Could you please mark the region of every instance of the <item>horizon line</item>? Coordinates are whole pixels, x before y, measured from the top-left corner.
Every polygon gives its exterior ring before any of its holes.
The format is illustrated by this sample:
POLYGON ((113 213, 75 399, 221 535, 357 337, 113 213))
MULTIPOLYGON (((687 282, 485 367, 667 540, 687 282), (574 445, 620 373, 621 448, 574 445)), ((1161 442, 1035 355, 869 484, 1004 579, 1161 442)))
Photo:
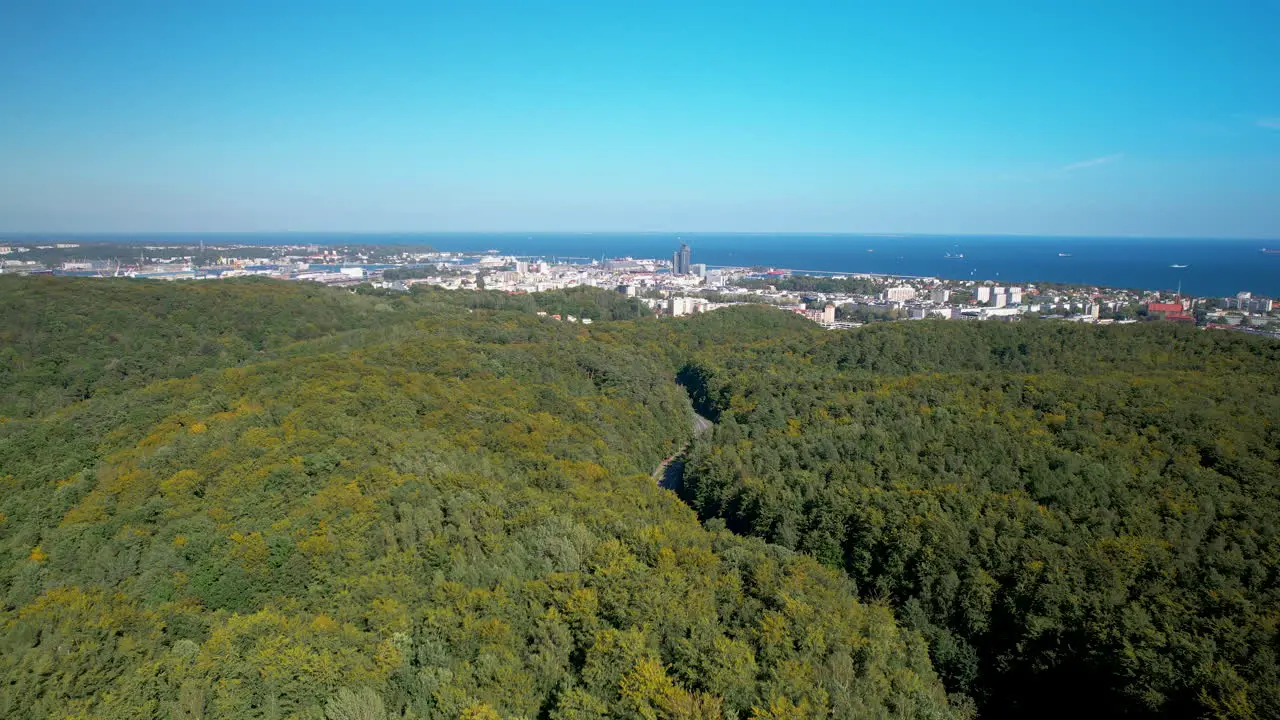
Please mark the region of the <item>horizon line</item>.
POLYGON ((74 231, 40 230, 0 231, 0 239, 17 240, 26 237, 32 238, 142 236, 261 235, 279 236, 302 235, 386 236, 405 235, 421 236, 442 235, 661 235, 796 236, 800 235, 815 236, 906 238, 952 237, 957 238, 1033 238, 1100 239, 1271 241, 1280 242, 1280 236, 1227 235, 1217 236, 1185 235, 1036 233, 960 232, 830 231, 781 231, 769 230, 747 231, 715 230, 194 230, 115 230, 101 231, 79 230, 74 231))

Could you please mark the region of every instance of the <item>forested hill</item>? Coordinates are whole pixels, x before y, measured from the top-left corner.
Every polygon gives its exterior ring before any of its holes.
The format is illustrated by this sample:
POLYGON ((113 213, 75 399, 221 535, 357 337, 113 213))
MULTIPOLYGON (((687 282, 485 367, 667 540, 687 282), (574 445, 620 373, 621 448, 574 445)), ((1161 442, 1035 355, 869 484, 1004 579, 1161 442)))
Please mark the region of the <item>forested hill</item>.
POLYGON ((358 294, 325 288, 311 283, 285 283, 255 277, 179 286, 122 279, 0 276, 0 418, 35 416, 100 393, 115 393, 160 379, 187 376, 201 370, 263 360, 297 342, 321 339, 332 350, 354 332, 353 347, 370 341, 368 335, 398 330, 407 320, 440 313, 446 307, 540 311, 596 320, 633 319, 652 315, 637 299, 584 287, 517 297, 497 292, 447 292, 420 285, 412 295, 361 288, 358 294))
POLYGON ((390 323, 389 313, 407 320, 405 299, 358 297, 307 283, 286 283, 257 279, 176 285, 116 279, 0 276, 0 417, 24 417, 42 414, 99 393, 116 393, 161 379, 188 376, 202 369, 235 365, 297 341, 323 337, 346 330, 390 323))
POLYGON ((830 333, 776 309, 741 308, 660 323, 620 294, 589 290, 521 296, 486 293, 342 291, 262 280, 201 283, 0 277, 0 718, 694 718, 963 717, 1084 716, 1280 718, 1280 345, 1264 339, 1157 324, 1103 328, 1061 323, 911 322, 830 333), (718 425, 693 442, 682 493, 706 524, 648 474, 691 436, 689 399, 718 425), (535 309, 594 318, 590 327, 536 317, 535 309))
MULTIPOLYGON (((848 573, 863 598, 890 601, 900 621, 928 638, 933 662, 951 691, 971 695, 985 717, 1086 716, 1280 718, 1280 344, 1270 340, 1162 324, 1101 328, 1050 322, 996 323, 920 322, 889 324, 847 332, 785 332, 775 339, 698 344, 681 375, 701 409, 720 421, 713 432, 696 440, 684 480, 684 495, 704 518, 811 555, 848 573)), ((705 320, 723 328, 729 317, 705 320)))
MULTIPOLYGON (((3 278, 4 415, 0 443, 0 718, 660 718, 961 717, 966 701, 948 702, 920 634, 900 629, 887 605, 858 601, 852 581, 801 553, 700 526, 693 512, 648 479, 653 465, 689 438, 689 408, 673 360, 692 340, 661 342, 663 326, 653 321, 570 326, 520 311, 463 307, 480 297, 427 293, 393 299, 270 282, 188 284, 3 278)), ((614 300, 586 295, 563 301, 612 309, 614 300)))

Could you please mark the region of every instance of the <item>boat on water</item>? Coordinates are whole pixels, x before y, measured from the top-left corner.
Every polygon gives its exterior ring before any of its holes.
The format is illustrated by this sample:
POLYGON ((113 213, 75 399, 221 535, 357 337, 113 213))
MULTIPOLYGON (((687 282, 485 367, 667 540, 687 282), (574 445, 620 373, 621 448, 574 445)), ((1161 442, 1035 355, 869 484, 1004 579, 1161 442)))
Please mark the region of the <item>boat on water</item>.
POLYGON ((1183 269, 1189 267, 1189 265, 1183 264, 1172 264, 1171 263, 1170 268, 1179 269, 1183 269))
POLYGON ((1274 249, 1262 248, 1260 252, 1264 254, 1276 254, 1280 255, 1280 249, 1274 249))
POLYGON ((1059 254, 1058 252, 1058 257, 1062 258, 1065 257, 1072 257, 1071 253, 1066 253, 1060 252, 1059 254))
POLYGON ((944 256, 945 259, 964 259, 964 253, 946 253, 944 256))

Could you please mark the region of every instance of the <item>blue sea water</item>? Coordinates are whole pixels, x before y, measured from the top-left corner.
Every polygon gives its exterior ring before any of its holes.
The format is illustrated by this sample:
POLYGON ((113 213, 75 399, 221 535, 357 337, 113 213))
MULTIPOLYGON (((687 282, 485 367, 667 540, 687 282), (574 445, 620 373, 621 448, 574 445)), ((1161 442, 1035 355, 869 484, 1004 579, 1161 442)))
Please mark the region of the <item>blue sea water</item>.
MULTIPOLYGON (((1182 291, 1191 296, 1227 296, 1242 291, 1280 298, 1280 256, 1260 253, 1266 240, 995 236, 947 236, 840 234, 621 233, 401 233, 367 234, 293 232, 289 233, 233 233, 81 236, 87 240, 188 241, 290 244, 388 243, 429 246, 447 251, 482 251, 495 248, 504 254, 588 258, 629 256, 639 258, 670 258, 682 241, 690 245, 694 264, 756 266, 828 272, 863 272, 992 280, 1007 284, 1049 281, 1118 287, 1182 291), (963 259, 947 259, 946 254, 964 255, 963 259)), ((1280 239, 1269 246, 1280 248, 1280 239)))

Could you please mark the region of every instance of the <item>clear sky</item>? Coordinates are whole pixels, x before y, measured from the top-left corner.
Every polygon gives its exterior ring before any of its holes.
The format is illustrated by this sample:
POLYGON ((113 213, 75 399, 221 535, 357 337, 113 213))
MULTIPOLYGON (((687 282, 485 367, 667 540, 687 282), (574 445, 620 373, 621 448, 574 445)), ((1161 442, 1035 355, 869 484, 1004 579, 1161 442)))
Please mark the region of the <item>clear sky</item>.
POLYGON ((803 231, 1073 234, 1280 237, 1280 3, 1275 0, 1004 2, 722 2, 702 0, 354 3, 217 0, 0 0, 0 231, 554 230, 803 231))

